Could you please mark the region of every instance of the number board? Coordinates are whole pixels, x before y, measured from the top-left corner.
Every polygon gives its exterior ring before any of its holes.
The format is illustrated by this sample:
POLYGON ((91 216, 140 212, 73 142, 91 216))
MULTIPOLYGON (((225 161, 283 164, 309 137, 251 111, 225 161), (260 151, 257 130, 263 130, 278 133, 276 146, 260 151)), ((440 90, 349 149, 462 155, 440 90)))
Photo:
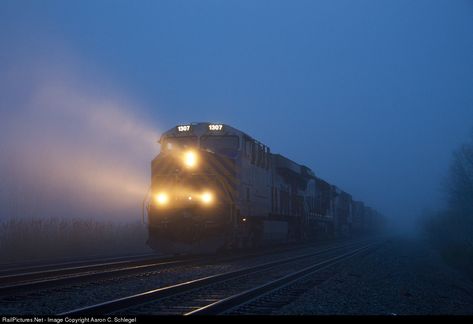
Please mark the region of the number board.
POLYGON ((208 126, 210 131, 219 131, 223 130, 223 125, 221 124, 211 124, 208 126))
POLYGON ((180 132, 186 132, 190 131, 191 127, 190 125, 179 125, 181 126, 177 126, 177 130, 180 132))

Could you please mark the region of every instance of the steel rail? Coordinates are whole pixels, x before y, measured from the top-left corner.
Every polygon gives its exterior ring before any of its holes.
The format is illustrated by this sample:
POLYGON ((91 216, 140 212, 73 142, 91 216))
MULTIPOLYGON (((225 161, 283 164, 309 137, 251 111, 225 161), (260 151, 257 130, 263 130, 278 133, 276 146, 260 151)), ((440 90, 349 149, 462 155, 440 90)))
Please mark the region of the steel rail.
POLYGON ((354 245, 366 244, 357 242, 353 243, 329 248, 314 252, 265 263, 221 274, 213 275, 151 290, 144 292, 88 306, 75 309, 58 314, 59 316, 70 315, 93 315, 104 314, 119 311, 169 297, 201 288, 214 284, 224 282, 228 280, 270 269, 281 265, 316 256, 325 253, 347 248, 354 245))
POLYGON ((252 289, 247 290, 243 292, 226 298, 205 306, 184 314, 185 315, 218 315, 232 310, 256 299, 292 284, 306 277, 337 263, 350 258, 368 249, 377 243, 371 244, 332 258, 323 261, 287 275, 283 277, 261 285, 252 289))
POLYGON ((67 272, 53 271, 57 275, 62 275, 58 277, 48 277, 33 281, 17 282, 10 284, 0 286, 0 296, 6 296, 18 293, 22 291, 37 289, 49 288, 65 284, 70 285, 86 281, 90 281, 104 279, 113 276, 122 276, 142 272, 147 270, 156 269, 167 266, 180 265, 197 261, 185 260, 180 260, 176 261, 167 261, 134 265, 128 265, 124 268, 117 268, 109 269, 101 267, 99 272, 92 272, 80 273, 74 272, 72 276, 67 276, 67 272))
POLYGON ((158 254, 154 252, 147 253, 141 253, 121 255, 111 256, 93 256, 86 258, 78 258, 74 259, 71 257, 67 258, 68 260, 63 259, 61 260, 40 261, 35 263, 32 262, 0 264, 0 276, 15 275, 19 275, 31 272, 37 272, 63 268, 84 266, 104 263, 107 262, 113 262, 128 261, 132 259, 157 258, 171 258, 171 255, 158 254))
MULTIPOLYGON (((0 296, 6 296, 29 290, 49 288, 62 285, 74 284, 86 281, 98 280, 108 278, 114 276, 123 276, 160 268, 167 266, 177 266, 187 264, 197 264, 210 263, 218 261, 230 261, 270 254, 282 253, 300 248, 301 246, 297 245, 280 249, 273 249, 268 252, 267 250, 230 256, 214 255, 204 259, 200 256, 195 256, 178 259, 166 258, 146 258, 139 260, 121 261, 56 269, 50 269, 43 271, 39 271, 24 273, 13 275, 0 276, 0 296)), ((359 241, 353 242, 337 242, 342 245, 355 244, 359 241)))
POLYGON ((85 264, 74 266, 61 267, 57 268, 52 265, 43 270, 20 272, 21 273, 16 272, 0 275, 0 285, 6 283, 30 281, 38 279, 44 279, 48 277, 58 276, 78 273, 90 271, 95 271, 112 268, 113 267, 139 265, 148 262, 154 262, 159 260, 160 262, 175 261, 177 258, 165 257, 148 257, 134 258, 126 260, 107 262, 96 262, 89 264, 85 264))

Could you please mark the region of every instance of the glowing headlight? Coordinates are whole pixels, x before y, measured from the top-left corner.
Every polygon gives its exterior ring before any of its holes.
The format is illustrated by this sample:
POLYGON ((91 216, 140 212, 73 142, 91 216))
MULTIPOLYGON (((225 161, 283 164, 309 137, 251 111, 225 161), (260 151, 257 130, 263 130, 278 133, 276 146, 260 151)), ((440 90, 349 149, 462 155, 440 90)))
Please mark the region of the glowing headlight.
POLYGON ((169 196, 165 193, 160 193, 155 196, 155 198, 156 202, 160 205, 165 205, 167 204, 169 200, 169 196))
POLYGON ((195 152, 191 151, 184 153, 184 163, 187 167, 191 168, 195 166, 197 163, 197 156, 195 152))
POLYGON ((210 192, 206 192, 201 195, 201 199, 204 204, 210 204, 213 200, 213 196, 210 192))

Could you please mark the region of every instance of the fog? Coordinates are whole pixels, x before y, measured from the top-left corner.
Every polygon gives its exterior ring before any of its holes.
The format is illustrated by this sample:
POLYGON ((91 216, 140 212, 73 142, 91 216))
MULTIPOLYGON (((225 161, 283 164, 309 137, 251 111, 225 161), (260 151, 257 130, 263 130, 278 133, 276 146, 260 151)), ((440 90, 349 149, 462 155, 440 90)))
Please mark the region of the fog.
POLYGON ((99 76, 86 75, 80 71, 81 62, 73 58, 63 56, 59 62, 43 59, 23 61, 17 60, 9 72, 0 76, 3 87, 2 94, 1 126, 0 213, 1 217, 77 217, 116 220, 139 220, 141 204, 149 186, 150 161, 157 152, 158 127, 135 113, 141 108, 116 89, 110 87, 97 89, 99 76), (17 66, 26 66, 21 73, 17 73, 17 66))
POLYGON ((47 1, 1 2, 0 19, 5 27, 0 30, 2 54, 0 80, 0 209, 2 217, 76 215, 114 219, 137 219, 149 181, 149 163, 158 150, 157 139, 161 132, 178 124, 197 121, 221 122, 238 128, 268 145, 271 149, 313 169, 316 175, 336 185, 385 215, 393 227, 405 232, 415 230, 423 211, 440 209, 445 202, 442 184, 445 180, 453 151, 466 140, 473 126, 473 57, 473 6, 471 1, 391 1, 334 1, 142 1, 138 3, 98 1, 71 2, 47 1))

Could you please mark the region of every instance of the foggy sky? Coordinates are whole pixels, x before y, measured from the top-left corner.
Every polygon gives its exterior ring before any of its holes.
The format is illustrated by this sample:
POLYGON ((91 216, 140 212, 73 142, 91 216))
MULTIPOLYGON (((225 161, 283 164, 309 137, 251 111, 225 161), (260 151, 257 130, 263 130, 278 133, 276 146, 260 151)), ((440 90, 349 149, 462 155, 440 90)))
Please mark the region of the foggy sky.
POLYGON ((271 150, 311 167, 318 176, 336 185, 400 223, 411 224, 424 208, 438 208, 443 201, 442 185, 453 150, 466 140, 473 126, 473 1, 332 1, 1 1, 0 5, 0 136, 0 200, 3 214, 12 214, 12 197, 24 192, 25 207, 33 200, 43 215, 50 213, 51 202, 61 196, 62 210, 86 210, 92 216, 99 206, 102 214, 113 214, 122 207, 129 211, 149 185, 149 162, 157 150, 159 133, 177 124, 196 121, 222 122, 240 129, 267 144, 271 150), (89 180, 100 176, 99 186, 89 180))

